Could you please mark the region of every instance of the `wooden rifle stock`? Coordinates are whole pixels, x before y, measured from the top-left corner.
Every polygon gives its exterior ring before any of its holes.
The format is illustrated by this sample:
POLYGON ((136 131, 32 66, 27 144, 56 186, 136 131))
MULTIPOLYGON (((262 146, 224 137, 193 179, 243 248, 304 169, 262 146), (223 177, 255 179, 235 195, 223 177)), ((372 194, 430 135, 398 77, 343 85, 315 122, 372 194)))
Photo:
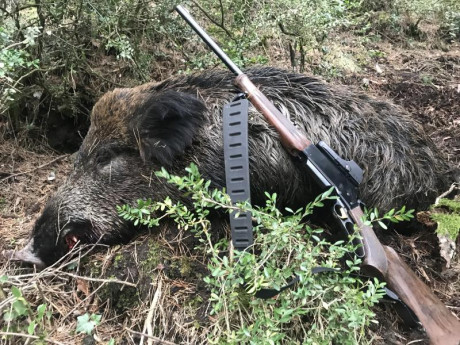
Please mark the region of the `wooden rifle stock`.
POLYGON ((421 280, 416 275, 407 265, 396 252, 393 248, 387 246, 383 246, 377 238, 372 228, 362 223, 361 219, 363 215, 361 208, 358 207, 350 211, 351 216, 359 228, 366 255, 362 267, 363 273, 375 276, 385 281, 390 289, 395 292, 398 296, 415 314, 425 329, 430 340, 433 345, 460 345, 460 322, 421 280))
MULTIPOLYGON (((364 274, 376 277, 386 282, 389 288, 395 292, 399 297, 415 314, 425 329, 432 345, 460 345, 460 322, 420 279, 414 273, 392 248, 382 245, 371 227, 366 225, 362 222, 363 210, 358 206, 350 211, 350 216, 358 227, 361 235, 365 256, 361 268, 364 274)), ((250 80, 245 74, 239 74, 236 79, 235 84, 242 90, 246 92, 248 98, 254 106, 279 133, 281 141, 291 154, 295 155, 312 144, 266 97, 250 80)))

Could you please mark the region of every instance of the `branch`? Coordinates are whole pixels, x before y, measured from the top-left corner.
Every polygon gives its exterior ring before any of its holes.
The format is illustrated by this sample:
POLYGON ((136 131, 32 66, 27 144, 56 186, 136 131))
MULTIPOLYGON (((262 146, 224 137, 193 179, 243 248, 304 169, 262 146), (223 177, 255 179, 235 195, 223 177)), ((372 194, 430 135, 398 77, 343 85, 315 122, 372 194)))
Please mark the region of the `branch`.
POLYGON ((289 36, 297 37, 300 35, 287 31, 284 26, 281 22, 279 22, 277 23, 282 33, 289 36))
POLYGON ((440 200, 441 199, 445 197, 450 194, 453 190, 458 189, 460 189, 460 184, 458 183, 453 183, 448 190, 440 195, 436 198, 435 203, 434 205, 437 206, 439 204, 440 200))
MULTIPOLYGON (((27 334, 10 332, 4 332, 0 331, 0 335, 5 336, 14 336, 27 338, 32 339, 40 339, 40 337, 38 336, 31 335, 27 334)), ((64 345, 63 343, 46 338, 42 340, 44 340, 47 344, 48 343, 60 345, 64 345)))
POLYGON ((96 278, 81 276, 67 272, 60 270, 58 270, 59 274, 70 276, 70 277, 83 280, 96 282, 105 283, 113 283, 130 286, 133 287, 137 287, 137 284, 124 281, 116 279, 106 279, 96 278))
POLYGON ((230 31, 227 30, 224 25, 223 20, 223 9, 221 6, 222 19, 222 23, 217 22, 208 12, 195 1, 193 0, 192 2, 198 7, 201 12, 214 24, 223 30, 229 38, 236 42, 236 40, 230 31))
POLYGON ((70 155, 66 154, 58 157, 49 162, 48 162, 30 170, 22 172, 12 174, 0 180, 0 182, 2 182, 11 178, 22 175, 29 174, 32 172, 33 172, 51 164, 57 161, 67 157, 70 155))

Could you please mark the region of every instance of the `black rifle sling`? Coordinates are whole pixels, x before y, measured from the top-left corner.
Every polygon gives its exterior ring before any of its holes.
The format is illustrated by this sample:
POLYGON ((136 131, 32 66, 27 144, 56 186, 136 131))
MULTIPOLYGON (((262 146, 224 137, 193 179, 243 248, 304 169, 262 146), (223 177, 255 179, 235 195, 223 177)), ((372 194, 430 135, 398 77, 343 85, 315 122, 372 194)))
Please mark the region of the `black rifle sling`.
MULTIPOLYGON (((226 182, 227 191, 233 204, 246 201, 250 202, 250 184, 249 169, 248 146, 248 114, 249 104, 248 100, 244 98, 244 94, 241 94, 232 102, 224 106, 223 111, 223 136, 226 182)), ((253 244, 253 237, 252 216, 251 212, 234 211, 230 213, 230 221, 232 241, 233 247, 237 250, 244 250, 253 244)), ((291 281, 279 289, 262 289, 257 292, 255 296, 264 299, 272 298, 288 288, 292 288, 299 281, 298 277, 294 277, 291 281)))
MULTIPOLYGON (((223 135, 224 149, 225 169, 227 193, 230 197, 233 204, 246 201, 250 202, 250 186, 249 171, 248 148, 248 113, 249 103, 247 99, 238 99, 225 105, 223 111, 223 135)), ((244 250, 253 244, 252 217, 251 212, 242 212, 232 211, 230 215, 230 222, 233 247, 238 250, 244 250)))

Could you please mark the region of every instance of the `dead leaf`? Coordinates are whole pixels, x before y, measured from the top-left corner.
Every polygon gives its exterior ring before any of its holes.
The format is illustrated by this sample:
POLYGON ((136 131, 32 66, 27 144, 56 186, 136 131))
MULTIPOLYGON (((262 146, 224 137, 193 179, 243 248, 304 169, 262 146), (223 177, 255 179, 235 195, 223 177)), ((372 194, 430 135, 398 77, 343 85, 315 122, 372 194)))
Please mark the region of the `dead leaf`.
POLYGON ((81 291, 86 297, 89 296, 90 292, 89 291, 89 285, 87 281, 82 279, 77 279, 77 291, 81 291))

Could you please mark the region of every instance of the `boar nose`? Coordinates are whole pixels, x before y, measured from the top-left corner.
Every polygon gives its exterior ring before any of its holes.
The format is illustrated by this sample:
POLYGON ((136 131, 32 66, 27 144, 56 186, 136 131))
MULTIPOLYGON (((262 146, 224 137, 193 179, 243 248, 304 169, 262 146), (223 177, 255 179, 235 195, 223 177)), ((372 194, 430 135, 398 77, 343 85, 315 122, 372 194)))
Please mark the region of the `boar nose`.
POLYGON ((6 250, 1 253, 3 257, 9 260, 13 261, 17 261, 34 265, 38 268, 43 268, 47 265, 38 257, 34 254, 32 250, 33 246, 33 239, 31 239, 27 245, 22 249, 18 251, 12 250, 6 250))

